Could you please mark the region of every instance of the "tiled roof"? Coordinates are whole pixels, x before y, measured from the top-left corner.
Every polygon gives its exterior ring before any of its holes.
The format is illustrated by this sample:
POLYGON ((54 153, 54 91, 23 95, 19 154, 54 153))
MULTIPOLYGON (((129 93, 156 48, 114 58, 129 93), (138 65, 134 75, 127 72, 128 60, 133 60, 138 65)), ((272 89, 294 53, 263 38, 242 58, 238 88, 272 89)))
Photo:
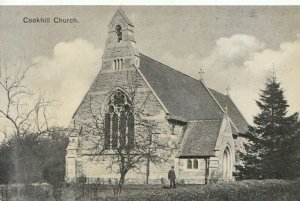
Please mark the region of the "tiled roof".
POLYGON ((203 84, 203 83, 180 72, 169 67, 146 56, 140 53, 140 71, 144 76, 147 81, 151 86, 168 111, 170 118, 181 119, 187 122, 191 120, 197 120, 218 119, 223 118, 223 112, 216 102, 210 94, 208 90, 203 84))
POLYGON ((214 90, 206 88, 203 83, 161 63, 154 60, 140 53, 140 70, 143 75, 162 103, 169 113, 170 118, 182 121, 187 123, 187 127, 184 134, 179 153, 179 157, 198 157, 213 156, 216 143, 224 114, 225 108, 227 106, 228 115, 232 121, 231 125, 233 134, 237 135, 236 127, 241 133, 247 130, 248 124, 229 96, 224 95, 214 90))
POLYGON ((230 97, 220 93, 212 89, 210 89, 210 90, 213 95, 217 100, 224 110, 227 105, 227 113, 230 118, 239 131, 239 132, 243 132, 247 131, 248 127, 248 123, 247 122, 242 115, 230 97))
POLYGON ((179 157, 190 157, 194 156, 195 157, 214 156, 214 150, 219 133, 220 127, 221 127, 222 119, 219 119, 215 120, 207 120, 195 122, 190 122, 187 124, 187 128, 184 135, 179 152, 179 157))

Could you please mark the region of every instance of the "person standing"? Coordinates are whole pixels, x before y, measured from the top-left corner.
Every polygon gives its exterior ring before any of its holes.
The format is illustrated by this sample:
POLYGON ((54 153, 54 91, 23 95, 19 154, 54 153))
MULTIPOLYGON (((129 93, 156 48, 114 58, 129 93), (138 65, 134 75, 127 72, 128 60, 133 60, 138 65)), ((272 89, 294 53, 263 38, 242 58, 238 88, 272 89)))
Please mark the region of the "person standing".
POLYGON ((168 174, 168 178, 170 181, 170 188, 176 188, 176 182, 175 184, 176 176, 174 169, 174 165, 173 167, 172 165, 171 170, 169 170, 168 174))

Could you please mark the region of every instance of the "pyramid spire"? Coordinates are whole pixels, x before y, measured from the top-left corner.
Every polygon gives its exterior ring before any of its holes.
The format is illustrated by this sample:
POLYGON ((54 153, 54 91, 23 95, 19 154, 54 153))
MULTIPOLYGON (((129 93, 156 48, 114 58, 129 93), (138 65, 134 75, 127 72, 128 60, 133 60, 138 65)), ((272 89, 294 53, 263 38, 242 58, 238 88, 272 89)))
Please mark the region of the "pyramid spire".
POLYGON ((131 21, 127 16, 125 13, 123 8, 122 7, 121 5, 116 11, 112 19, 109 24, 110 25, 115 22, 115 18, 117 18, 119 20, 120 15, 121 16, 127 24, 133 27, 134 27, 133 23, 131 21))
POLYGON ((118 8, 115 13, 110 22, 108 26, 108 37, 106 41, 106 45, 104 53, 102 57, 102 70, 111 71, 116 72, 117 71, 129 69, 133 68, 133 66, 139 66, 139 53, 136 47, 136 42, 134 36, 133 24, 126 15, 122 8, 118 8))

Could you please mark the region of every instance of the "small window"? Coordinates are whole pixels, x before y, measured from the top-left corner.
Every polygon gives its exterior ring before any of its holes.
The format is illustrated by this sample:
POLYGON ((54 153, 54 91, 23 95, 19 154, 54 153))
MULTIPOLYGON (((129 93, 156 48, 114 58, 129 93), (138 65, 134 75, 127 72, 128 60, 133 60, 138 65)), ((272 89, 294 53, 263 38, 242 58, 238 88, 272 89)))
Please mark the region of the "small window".
POLYGON ((113 61, 113 70, 117 71, 116 70, 124 69, 123 60, 124 59, 117 59, 113 61))
POLYGON ((198 169, 198 161, 199 160, 195 159, 193 161, 193 169, 198 169))
POLYGON ((121 32, 122 28, 120 25, 117 25, 116 27, 116 31, 118 40, 119 43, 122 39, 122 30, 121 32))
POLYGON ((187 162, 187 169, 192 169, 192 160, 188 159, 187 162))
POLYGON ((172 124, 171 127, 171 135, 175 135, 175 124, 172 124))

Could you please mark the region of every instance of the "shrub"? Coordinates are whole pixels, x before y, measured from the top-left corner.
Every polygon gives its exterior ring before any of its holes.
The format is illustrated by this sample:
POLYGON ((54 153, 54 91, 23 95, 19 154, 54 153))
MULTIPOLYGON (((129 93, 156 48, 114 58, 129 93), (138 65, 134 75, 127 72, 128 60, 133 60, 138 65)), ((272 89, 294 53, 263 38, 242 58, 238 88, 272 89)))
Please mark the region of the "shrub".
POLYGON ((186 186, 188 185, 175 189, 161 189, 153 190, 147 189, 147 191, 140 191, 139 193, 135 193, 121 196, 117 198, 115 197, 111 197, 104 199, 107 201, 117 200, 120 201, 161 201, 159 200, 168 201, 179 201, 184 200, 195 201, 208 200, 219 201, 228 200, 233 201, 264 200, 268 201, 285 200, 294 201, 299 200, 299 196, 298 189, 300 186, 300 181, 269 180, 247 180, 249 181, 233 182, 224 182, 203 186, 205 185, 186 186))
POLYGON ((161 184, 162 186, 166 185, 166 179, 165 178, 161 178, 161 184))
POLYGON ((86 176, 82 174, 83 175, 81 175, 77 178, 77 182, 81 184, 85 184, 87 181, 87 180, 86 176))
POLYGON ((4 185, 0 185, 0 199, 3 200, 17 200, 28 201, 37 200, 50 201, 54 201, 52 194, 53 189, 51 185, 45 183, 41 184, 35 183, 37 184, 18 184, 4 185))
POLYGON ((185 180, 183 179, 179 179, 178 184, 183 185, 185 184, 185 180))

